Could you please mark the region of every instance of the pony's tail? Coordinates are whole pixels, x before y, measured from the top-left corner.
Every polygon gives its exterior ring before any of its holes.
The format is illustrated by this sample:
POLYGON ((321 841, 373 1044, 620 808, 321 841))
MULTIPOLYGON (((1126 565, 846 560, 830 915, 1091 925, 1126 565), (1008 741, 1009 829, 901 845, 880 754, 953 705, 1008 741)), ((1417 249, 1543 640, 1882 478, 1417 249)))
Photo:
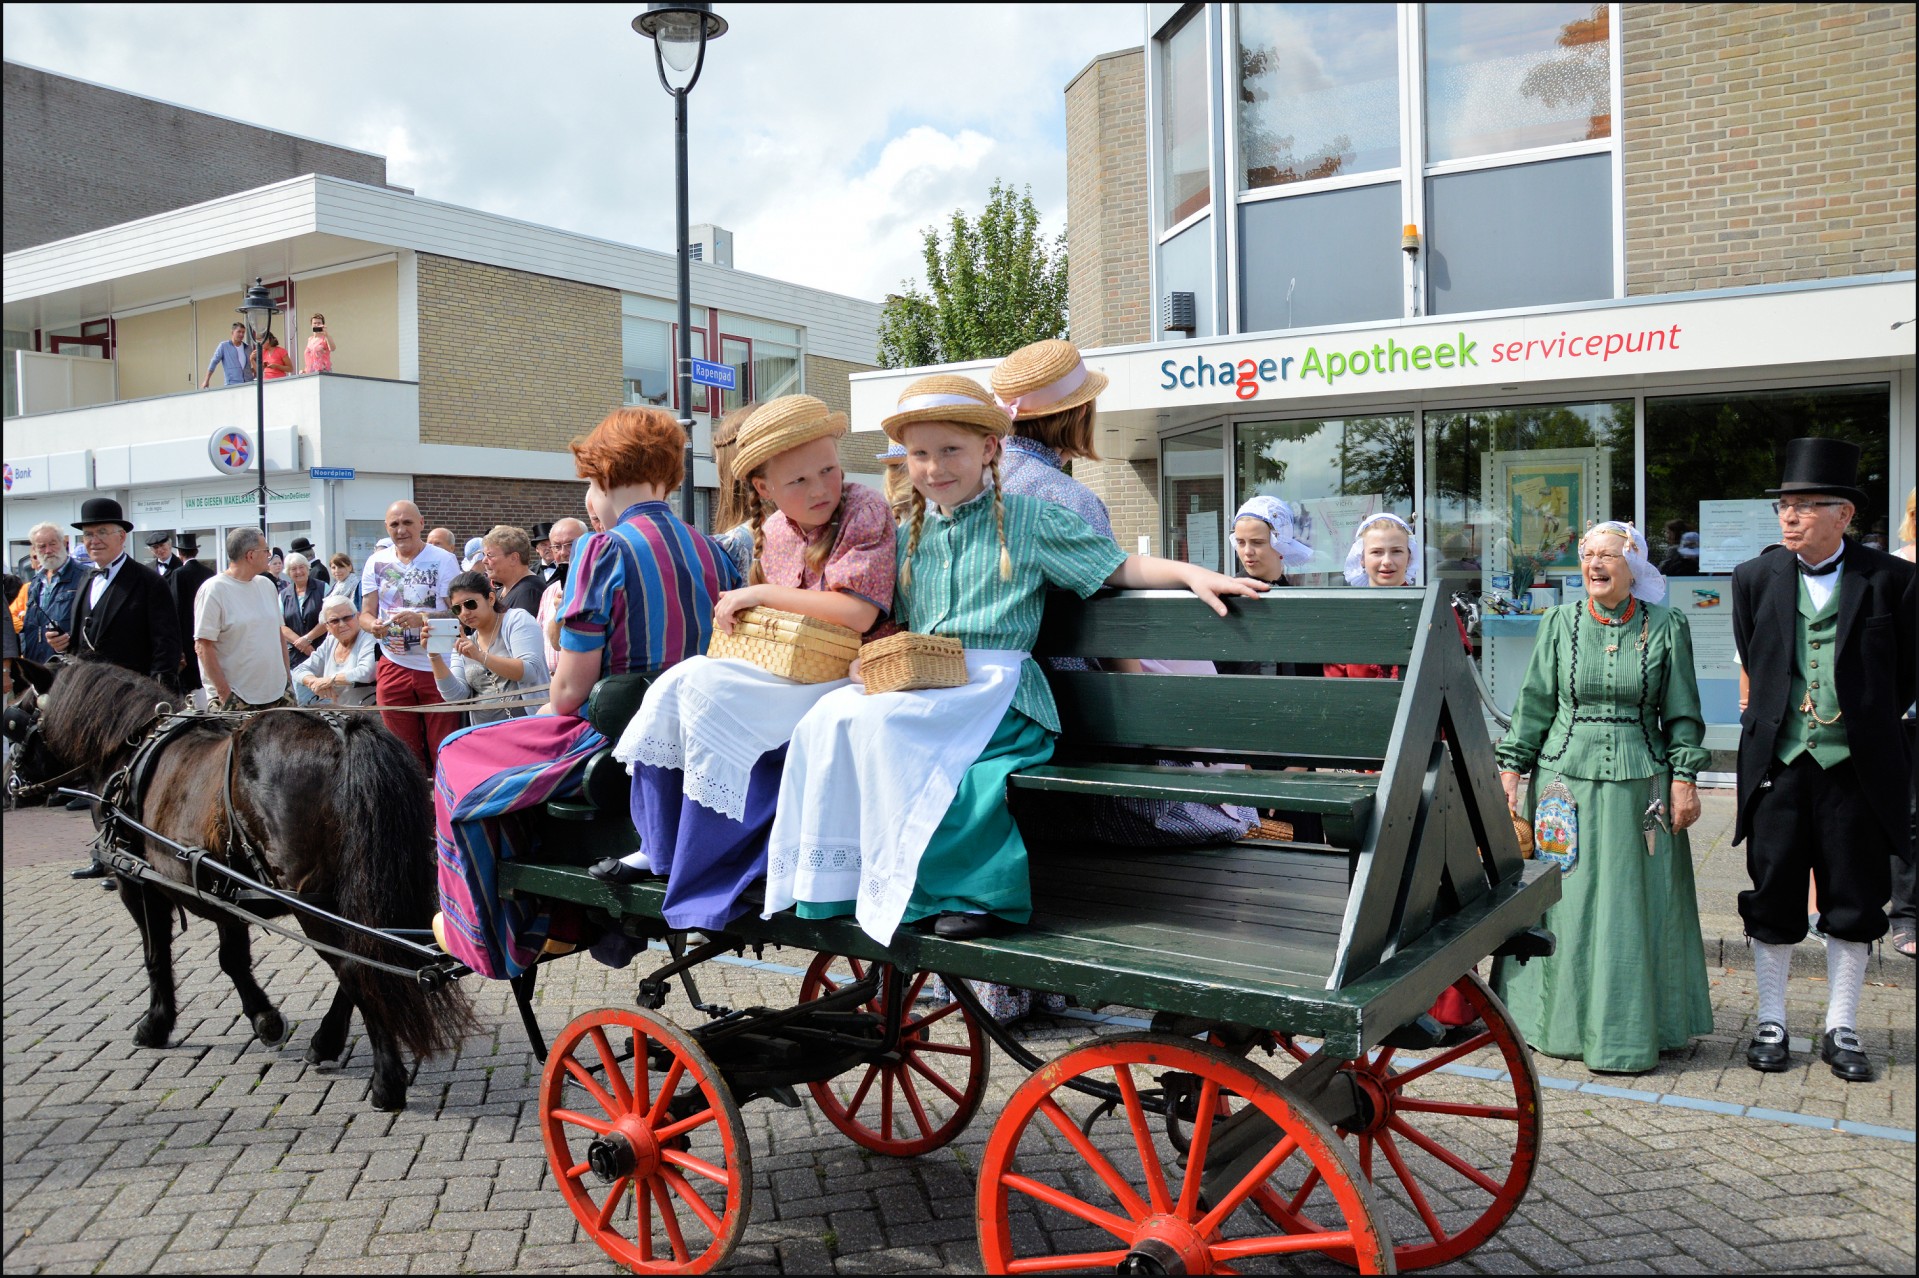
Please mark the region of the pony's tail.
MULTIPOLYGON (((340 914, 373 927, 425 929, 431 921, 438 902, 431 792, 411 751, 370 715, 345 718, 339 793, 342 803, 339 893, 340 914)), ((431 992, 415 980, 356 965, 342 974, 342 982, 351 980, 364 1017, 370 1009, 384 1020, 399 1041, 420 1059, 455 1049, 462 1035, 477 1028, 471 1003, 457 982, 431 992)), ((369 937, 348 933, 344 948, 371 958, 394 962, 396 948, 369 937)))

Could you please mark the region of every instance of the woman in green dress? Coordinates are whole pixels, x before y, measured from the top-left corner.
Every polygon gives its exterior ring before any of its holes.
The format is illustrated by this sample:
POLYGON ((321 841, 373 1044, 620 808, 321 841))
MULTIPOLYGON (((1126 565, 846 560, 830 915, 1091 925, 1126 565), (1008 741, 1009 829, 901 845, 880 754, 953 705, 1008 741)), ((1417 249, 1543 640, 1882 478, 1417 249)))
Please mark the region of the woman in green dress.
POLYGON ((1534 821, 1537 855, 1561 867, 1563 895, 1542 923, 1558 937, 1555 955, 1522 966, 1509 958, 1497 961, 1493 981, 1530 1045, 1549 1056, 1582 1059, 1592 1070, 1632 1073, 1653 1069, 1661 1051, 1677 1049, 1713 1029, 1687 829, 1699 816, 1696 773, 1708 762, 1688 624, 1681 612, 1663 605, 1665 579, 1648 563, 1644 538, 1627 523, 1599 523, 1582 538, 1580 556, 1588 599, 1548 609, 1513 714, 1512 726, 1496 750, 1508 803, 1534 821), (1521 773, 1533 772, 1527 806, 1518 804, 1521 773))

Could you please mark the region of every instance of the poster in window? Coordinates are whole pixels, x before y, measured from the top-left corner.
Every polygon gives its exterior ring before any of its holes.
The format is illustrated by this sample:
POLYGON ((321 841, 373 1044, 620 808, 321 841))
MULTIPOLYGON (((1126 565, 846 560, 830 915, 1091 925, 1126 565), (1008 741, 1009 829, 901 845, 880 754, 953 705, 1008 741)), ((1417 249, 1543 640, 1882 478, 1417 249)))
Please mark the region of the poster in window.
POLYGON ((1359 524, 1368 517, 1388 508, 1382 493, 1305 499, 1295 504, 1302 514, 1296 527, 1296 537, 1313 548, 1313 557, 1306 566, 1287 565, 1288 576, 1297 579, 1310 574, 1323 575, 1323 580, 1304 584, 1342 584, 1345 558, 1359 524))
POLYGON ((1486 454, 1483 493, 1496 505, 1490 513, 1505 529, 1492 544, 1492 569, 1538 579, 1549 569, 1570 569, 1578 567, 1578 540, 1583 530, 1604 516, 1600 506, 1610 488, 1610 460, 1606 451, 1596 447, 1493 452, 1486 454))
POLYGON ((1772 510, 1770 498, 1741 500, 1709 500, 1699 502, 1701 545, 1700 569, 1701 573, 1729 573, 1741 563, 1758 555, 1766 545, 1778 540, 1778 522, 1772 510))
POLYGON ((1220 571, 1221 550, 1220 511, 1198 511, 1187 514, 1187 562, 1215 571, 1220 571))

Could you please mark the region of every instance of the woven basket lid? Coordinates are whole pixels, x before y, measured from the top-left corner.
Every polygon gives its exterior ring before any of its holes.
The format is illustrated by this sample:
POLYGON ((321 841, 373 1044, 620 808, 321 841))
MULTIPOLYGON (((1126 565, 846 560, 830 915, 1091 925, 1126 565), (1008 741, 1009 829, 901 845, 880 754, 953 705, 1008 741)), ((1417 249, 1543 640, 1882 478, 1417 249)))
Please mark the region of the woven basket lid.
POLYGON ((889 438, 903 443, 900 433, 905 426, 922 422, 947 422, 972 426, 996 437, 1011 433, 1011 420, 1007 413, 995 404, 990 394, 972 378, 955 374, 936 374, 918 379, 907 386, 900 396, 898 411, 882 420, 882 426, 889 438))
POLYGON ((734 475, 746 476, 778 454, 822 438, 843 436, 849 428, 846 416, 831 410, 824 402, 810 395, 796 394, 773 399, 754 411, 738 429, 732 467, 734 475))
POLYGON ((1110 384, 1107 375, 1086 368, 1077 346, 1063 339, 1049 339, 1027 345, 1007 356, 994 370, 991 380, 994 396, 1002 406, 1013 410, 1019 419, 1057 414, 1094 400, 1110 384))

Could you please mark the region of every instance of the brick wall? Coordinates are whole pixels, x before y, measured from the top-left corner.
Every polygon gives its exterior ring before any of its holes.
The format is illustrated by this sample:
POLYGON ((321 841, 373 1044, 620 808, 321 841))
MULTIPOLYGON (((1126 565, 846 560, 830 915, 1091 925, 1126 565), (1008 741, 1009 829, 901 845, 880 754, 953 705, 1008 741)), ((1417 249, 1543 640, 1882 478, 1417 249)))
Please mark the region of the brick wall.
POLYGON ((1071 474, 1105 500, 1112 521, 1115 540, 1128 554, 1136 552, 1140 535, 1149 536, 1152 554, 1162 554, 1159 490, 1159 465, 1157 460, 1136 461, 1079 459, 1072 464, 1071 474))
MULTIPOLYGON (((851 374, 873 370, 877 364, 862 364, 809 354, 805 358, 805 392, 823 401, 832 410, 850 415, 850 379, 851 374)), ((881 465, 874 456, 889 444, 882 432, 866 431, 845 435, 840 442, 841 465, 845 472, 871 475, 879 472, 881 465)))
POLYGON ((414 476, 414 501, 421 509, 427 529, 445 525, 455 533, 456 546, 463 547, 467 539, 483 535, 494 526, 503 524, 528 529, 536 522, 549 522, 565 517, 585 519, 585 481, 546 481, 436 475, 414 476))
POLYGON ((622 403, 620 291, 419 253, 420 434, 422 442, 557 451, 622 403))
MULTIPOLYGON (((9 252, 303 175, 323 174, 383 187, 387 182, 385 158, 281 133, 7 62, 4 66, 4 251, 9 252)), ((234 111, 249 109, 241 90, 244 77, 234 78, 234 111)))
POLYGON ((1135 48, 1096 57, 1065 90, 1068 168, 1068 282, 1071 336, 1084 349, 1151 340, 1146 113, 1143 51, 1135 48))
POLYGON ((1628 292, 1649 294, 1914 269, 1915 117, 1915 9, 1909 5, 1627 4, 1622 13, 1624 168, 1628 292))

